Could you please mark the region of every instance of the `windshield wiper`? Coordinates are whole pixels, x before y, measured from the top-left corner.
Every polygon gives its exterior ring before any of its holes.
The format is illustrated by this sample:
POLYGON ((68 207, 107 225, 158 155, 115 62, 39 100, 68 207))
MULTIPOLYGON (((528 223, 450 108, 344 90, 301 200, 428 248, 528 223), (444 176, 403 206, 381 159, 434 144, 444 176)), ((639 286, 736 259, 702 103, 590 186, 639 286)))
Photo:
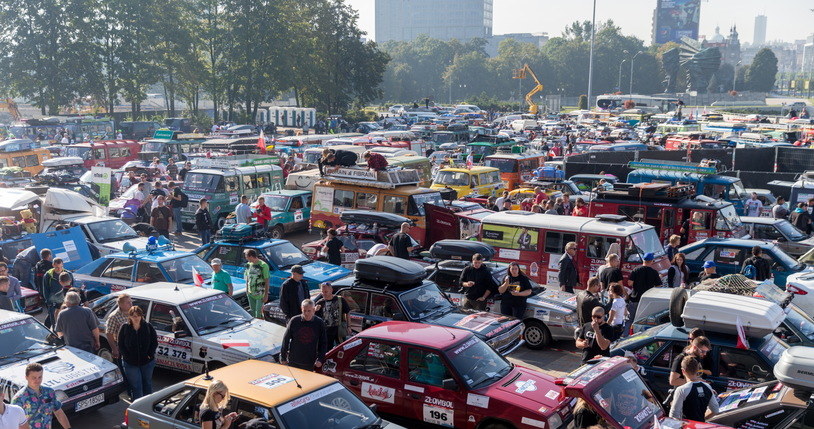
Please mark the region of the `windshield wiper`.
POLYGON ((382 428, 382 419, 379 417, 377 420, 371 423, 366 425, 358 426, 357 429, 367 429, 382 428))

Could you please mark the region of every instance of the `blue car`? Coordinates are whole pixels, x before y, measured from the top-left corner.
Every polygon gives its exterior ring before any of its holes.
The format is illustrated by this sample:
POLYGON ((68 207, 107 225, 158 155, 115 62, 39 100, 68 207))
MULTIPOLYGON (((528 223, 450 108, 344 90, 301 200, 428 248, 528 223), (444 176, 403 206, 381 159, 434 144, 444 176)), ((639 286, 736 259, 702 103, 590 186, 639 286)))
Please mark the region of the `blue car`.
MULTIPOLYGON (((174 250, 171 244, 152 250, 140 250, 109 254, 78 269, 74 273, 75 284, 84 286, 89 300, 114 292, 149 283, 162 282, 194 284, 193 270, 202 276, 205 287, 211 287, 211 278, 213 271, 209 264, 193 253, 174 250)), ((239 277, 232 277, 234 297, 242 306, 245 300, 245 281, 239 277)))
POLYGON ((780 287, 785 287, 787 279, 790 275, 803 271, 808 268, 790 256, 775 244, 758 240, 710 238, 686 245, 679 250, 686 255, 686 261, 692 277, 696 278, 701 271, 705 261, 715 261, 717 268, 717 274, 724 275, 738 273, 742 271, 744 261, 751 256, 751 251, 754 246, 761 246, 764 256, 768 259, 772 267, 773 282, 780 287))
POLYGON ((196 254, 207 263, 216 258, 221 258, 223 265, 223 269, 233 276, 242 278, 245 267, 246 261, 243 255, 246 249, 255 249, 261 259, 268 263, 271 277, 270 281, 269 300, 278 299, 281 284, 291 276, 290 268, 298 264, 303 266, 305 279, 308 283, 311 289, 317 289, 322 282, 338 280, 352 274, 348 268, 312 260, 289 241, 277 239, 263 240, 258 239, 245 242, 233 241, 214 241, 195 250, 196 254))

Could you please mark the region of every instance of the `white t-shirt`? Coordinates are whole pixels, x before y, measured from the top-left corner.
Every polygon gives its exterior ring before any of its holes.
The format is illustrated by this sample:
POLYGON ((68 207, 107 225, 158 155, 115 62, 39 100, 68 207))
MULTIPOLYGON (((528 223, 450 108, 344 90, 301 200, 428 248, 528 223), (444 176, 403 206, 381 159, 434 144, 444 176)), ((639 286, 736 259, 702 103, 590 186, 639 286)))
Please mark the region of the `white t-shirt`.
POLYGON ((608 322, 612 325, 620 325, 624 323, 625 318, 625 314, 626 304, 624 298, 615 298, 612 303, 611 310, 615 312, 614 319, 608 322))
POLYGON ((25 411, 20 406, 9 404, 5 404, 5 412, 0 415, 0 429, 17 429, 28 421, 25 411))
POLYGON ((383 249, 387 249, 389 247, 385 244, 381 243, 377 243, 368 250, 367 253, 368 257, 374 256, 380 251, 383 249))

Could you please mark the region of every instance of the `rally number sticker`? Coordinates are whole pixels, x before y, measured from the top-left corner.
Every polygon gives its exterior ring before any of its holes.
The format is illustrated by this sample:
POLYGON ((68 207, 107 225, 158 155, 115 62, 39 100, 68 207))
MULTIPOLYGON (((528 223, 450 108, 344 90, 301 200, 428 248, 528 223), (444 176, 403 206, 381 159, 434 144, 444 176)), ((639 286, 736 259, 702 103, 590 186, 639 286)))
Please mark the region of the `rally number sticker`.
POLYGON ((171 337, 163 336, 158 336, 158 346, 156 352, 156 363, 163 366, 188 371, 192 371, 192 365, 191 361, 192 355, 192 345, 190 341, 175 339, 171 337))
POLYGON ((298 222, 303 221, 304 218, 303 213, 301 210, 299 210, 294 213, 294 218, 295 222, 298 222))
POLYGON ((451 409, 439 406, 424 404, 423 409, 423 420, 426 422, 447 427, 454 427, 454 411, 451 409))

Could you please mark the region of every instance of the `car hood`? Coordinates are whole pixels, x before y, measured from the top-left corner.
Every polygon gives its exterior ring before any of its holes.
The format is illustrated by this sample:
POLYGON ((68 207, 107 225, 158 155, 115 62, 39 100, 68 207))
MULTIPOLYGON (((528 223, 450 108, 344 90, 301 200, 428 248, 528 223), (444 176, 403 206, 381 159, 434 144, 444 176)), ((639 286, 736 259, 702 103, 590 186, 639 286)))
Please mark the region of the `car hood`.
POLYGON ((201 338, 215 346, 218 345, 224 349, 228 349, 241 352, 253 357, 258 357, 270 353, 275 354, 279 353, 285 328, 281 326, 268 322, 260 320, 253 320, 251 322, 232 328, 203 336, 201 338))
POLYGON ((483 339, 489 339, 500 333, 506 332, 521 322, 511 317, 487 312, 477 312, 458 308, 450 312, 437 316, 423 320, 422 322, 468 330, 474 333, 483 339))
POLYGON ((0 371, 0 379, 11 381, 16 387, 26 386, 25 373, 25 366, 30 363, 39 362, 44 369, 42 386, 49 387, 56 390, 64 390, 87 383, 93 380, 102 378, 105 373, 117 368, 114 364, 105 360, 100 357, 72 347, 62 347, 25 360, 21 359, 13 364, 5 366, 0 371))
MULTIPOLYGON (((345 277, 352 272, 347 268, 319 261, 314 261, 301 266, 304 268, 304 276, 307 281, 313 285, 328 281, 333 281, 345 277)), ((291 274, 290 269, 284 271, 290 275, 291 274)))
POLYGON ((530 296, 527 300, 529 304, 535 304, 550 307, 553 309, 565 312, 576 310, 576 295, 572 293, 551 289, 546 289, 546 290, 536 295, 530 296))
POLYGON ((480 394, 515 406, 524 408, 536 414, 551 415, 565 400, 563 389, 555 384, 554 379, 542 373, 523 367, 515 366, 512 371, 499 381, 487 387, 476 391, 480 394))

